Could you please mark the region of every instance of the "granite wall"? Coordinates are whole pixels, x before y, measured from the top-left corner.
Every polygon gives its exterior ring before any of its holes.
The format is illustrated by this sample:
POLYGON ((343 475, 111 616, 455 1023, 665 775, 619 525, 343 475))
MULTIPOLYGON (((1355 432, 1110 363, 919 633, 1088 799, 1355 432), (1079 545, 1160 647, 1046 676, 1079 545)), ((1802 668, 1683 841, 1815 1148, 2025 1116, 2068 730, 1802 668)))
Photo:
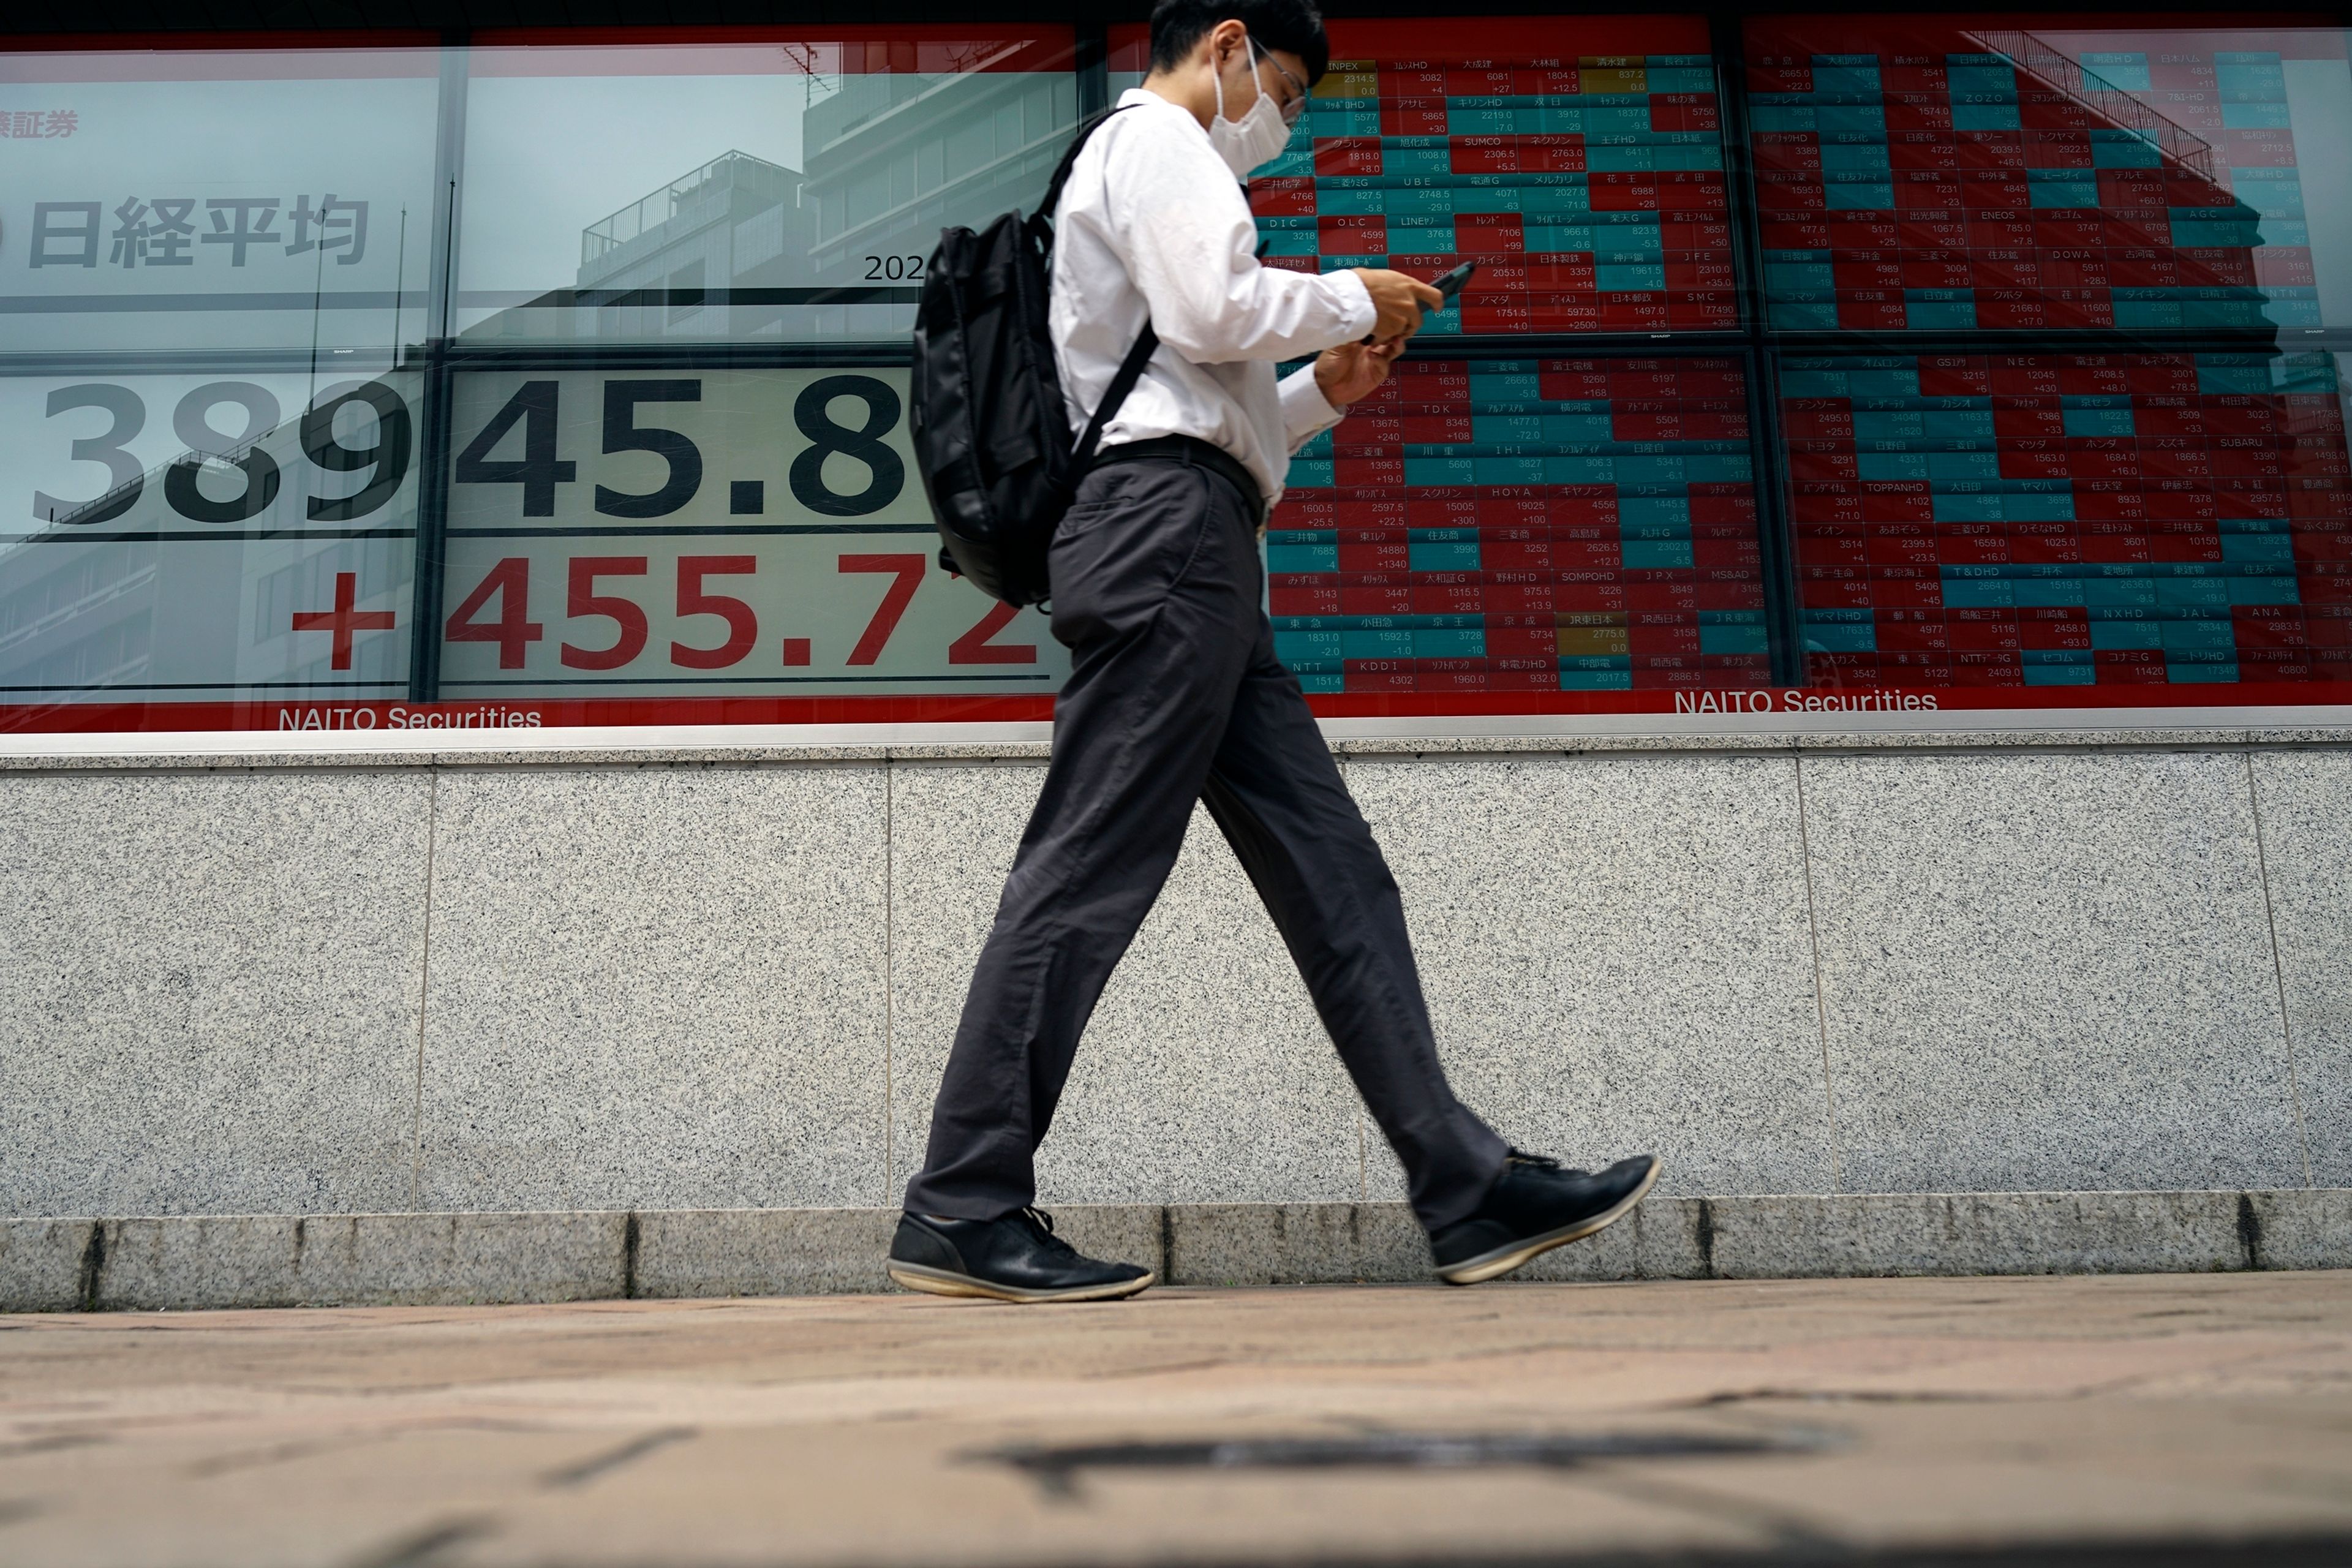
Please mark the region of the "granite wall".
MULTIPOLYGON (((962 985, 1043 763, 1038 747, 10 759, 0 776, 0 1215, 177 1215, 888 1205, 915 1163, 962 985)), ((2118 738, 2089 734, 1341 743, 1344 768, 1402 882, 1448 1063, 1465 1097, 1522 1144, 1585 1162, 1654 1148, 1683 1195, 2352 1187, 2352 747, 2340 733, 2188 731, 2118 738)), ((1047 1204, 1345 1203, 1401 1195, 1396 1165, 1365 1121, 1275 934, 1206 816, 1104 1002, 1041 1165, 1047 1204)))

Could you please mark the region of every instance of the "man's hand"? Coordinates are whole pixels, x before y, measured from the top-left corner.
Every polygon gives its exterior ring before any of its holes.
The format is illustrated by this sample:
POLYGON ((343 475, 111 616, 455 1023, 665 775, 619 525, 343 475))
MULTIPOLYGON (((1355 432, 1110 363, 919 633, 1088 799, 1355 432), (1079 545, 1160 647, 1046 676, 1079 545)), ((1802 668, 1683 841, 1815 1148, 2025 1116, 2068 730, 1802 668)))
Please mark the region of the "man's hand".
POLYGON ((1313 368, 1318 390, 1334 408, 1343 408, 1369 395, 1387 379, 1391 367, 1407 346, 1402 337, 1375 344, 1349 343, 1321 352, 1313 368))
POLYGON ((1402 273, 1387 269, 1354 268, 1376 309, 1376 320, 1371 335, 1375 342, 1401 342, 1421 329, 1423 312, 1443 308, 1444 299, 1433 286, 1402 273))

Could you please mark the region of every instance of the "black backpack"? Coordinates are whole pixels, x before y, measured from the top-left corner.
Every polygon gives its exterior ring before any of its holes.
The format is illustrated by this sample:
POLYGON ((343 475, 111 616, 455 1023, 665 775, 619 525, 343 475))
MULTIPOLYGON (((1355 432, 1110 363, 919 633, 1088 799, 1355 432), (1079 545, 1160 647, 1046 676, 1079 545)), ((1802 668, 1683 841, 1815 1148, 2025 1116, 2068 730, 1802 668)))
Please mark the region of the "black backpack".
POLYGON ((1159 341, 1148 321, 1112 380, 1083 434, 1073 443, 1047 323, 1054 212, 1076 157, 1087 140, 1109 116, 1104 113, 1082 127, 1056 167, 1036 213, 1008 212, 977 234, 961 227, 945 229, 929 261, 913 342, 910 400, 910 441, 943 544, 940 563, 1005 603, 1023 607, 1047 600, 1047 547, 1108 423, 1131 391, 1159 341))

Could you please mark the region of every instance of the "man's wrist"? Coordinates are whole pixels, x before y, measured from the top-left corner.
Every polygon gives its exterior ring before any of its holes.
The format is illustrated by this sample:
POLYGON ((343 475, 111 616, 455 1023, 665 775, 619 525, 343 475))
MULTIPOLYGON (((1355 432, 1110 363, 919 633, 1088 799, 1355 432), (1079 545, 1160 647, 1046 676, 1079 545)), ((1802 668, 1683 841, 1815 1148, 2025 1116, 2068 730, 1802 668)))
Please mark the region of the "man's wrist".
POLYGON ((1352 407, 1352 401, 1341 401, 1332 395, 1331 383, 1339 374, 1333 367, 1336 362, 1323 354, 1318 354, 1313 365, 1313 377, 1317 391, 1328 406, 1338 416, 1344 418, 1352 407))

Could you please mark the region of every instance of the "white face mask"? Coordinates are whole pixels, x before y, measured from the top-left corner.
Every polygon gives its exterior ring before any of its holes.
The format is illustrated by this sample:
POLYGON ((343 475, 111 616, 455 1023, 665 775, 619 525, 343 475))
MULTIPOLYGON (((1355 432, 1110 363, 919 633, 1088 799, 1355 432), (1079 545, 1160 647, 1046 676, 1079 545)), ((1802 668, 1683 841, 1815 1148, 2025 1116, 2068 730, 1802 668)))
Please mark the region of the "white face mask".
POLYGON ((1208 130, 1212 146, 1238 179, 1246 179, 1253 170, 1280 155, 1289 142, 1292 127, 1284 120, 1275 98, 1266 92, 1255 71, 1257 52, 1254 40, 1245 39, 1250 54, 1252 81, 1258 93, 1248 112, 1239 121, 1225 118, 1222 74, 1215 74, 1216 110, 1208 130))

